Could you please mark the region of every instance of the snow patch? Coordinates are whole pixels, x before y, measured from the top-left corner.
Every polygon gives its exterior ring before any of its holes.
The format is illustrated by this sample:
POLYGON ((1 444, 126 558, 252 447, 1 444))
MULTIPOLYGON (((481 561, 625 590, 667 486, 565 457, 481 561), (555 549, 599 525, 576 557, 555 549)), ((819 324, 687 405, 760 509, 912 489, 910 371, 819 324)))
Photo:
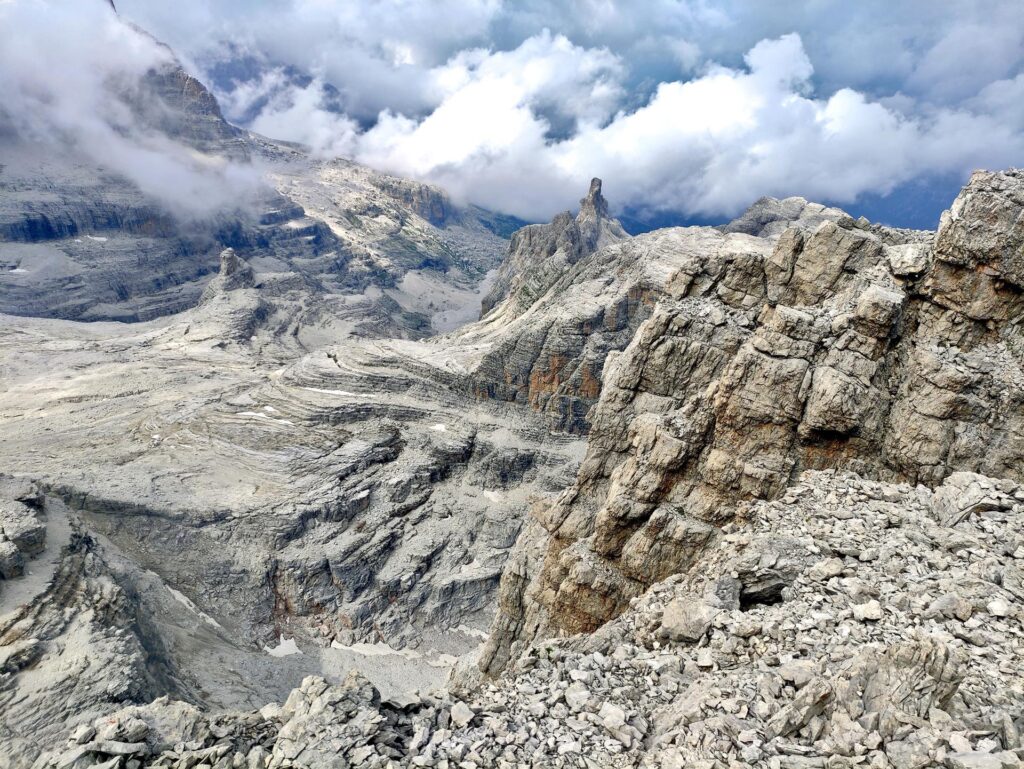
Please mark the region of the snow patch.
POLYGON ((255 417, 280 424, 291 425, 295 424, 291 421, 286 419, 277 419, 260 412, 246 411, 242 412, 237 412, 235 416, 242 416, 255 417))
POLYGON ((280 634, 278 646, 271 648, 267 647, 263 647, 267 653, 274 657, 280 658, 303 653, 298 647, 294 638, 286 639, 280 634))
POLYGON ((349 397, 363 397, 370 398, 375 397, 371 394, 355 393, 343 390, 337 390, 307 387, 303 387, 302 389, 313 392, 325 394, 349 397))
POLYGON ((366 657, 399 656, 411 660, 421 659, 423 654, 411 649, 406 649, 396 650, 386 644, 381 642, 373 643, 357 643, 349 646, 340 644, 337 640, 331 642, 331 648, 355 653, 366 657))
POLYGON ((439 656, 427 660, 427 664, 432 667, 439 668, 451 668, 458 662, 458 658, 449 654, 440 654, 439 656))
POLYGON ((217 621, 197 607, 189 598, 179 591, 167 586, 167 589, 174 599, 201 618, 205 622, 215 628, 222 630, 224 629, 217 621))
POLYGON ((440 432, 447 432, 447 426, 441 423, 439 423, 431 426, 429 429, 433 431, 440 432))
POLYGON ((470 637, 474 637, 483 641, 487 641, 489 637, 488 633, 486 631, 472 628, 464 624, 460 624, 456 629, 460 632, 470 637))
POLYGON ((503 499, 503 495, 501 493, 491 490, 483 490, 483 496, 487 499, 494 502, 499 502, 503 499))

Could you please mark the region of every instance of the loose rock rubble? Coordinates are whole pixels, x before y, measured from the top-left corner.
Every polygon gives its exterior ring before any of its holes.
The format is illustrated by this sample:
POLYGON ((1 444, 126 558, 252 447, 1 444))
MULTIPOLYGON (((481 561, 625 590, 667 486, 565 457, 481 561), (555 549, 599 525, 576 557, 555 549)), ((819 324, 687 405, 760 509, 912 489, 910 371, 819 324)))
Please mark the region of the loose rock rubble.
POLYGON ((67 752, 37 762, 39 767, 356 767, 630 767, 657 768, 758 766, 799 769, 846 767, 913 769, 930 766, 1016 768, 1024 757, 1024 626, 1024 489, 1011 482, 958 472, 937 490, 869 481, 852 473, 809 472, 779 500, 744 505, 738 522, 722 528, 699 566, 655 585, 618 618, 594 633, 534 644, 500 679, 479 681, 456 675, 449 692, 386 702, 356 673, 337 685, 311 676, 284 703, 255 713, 210 717, 166 699, 73 728, 67 752))

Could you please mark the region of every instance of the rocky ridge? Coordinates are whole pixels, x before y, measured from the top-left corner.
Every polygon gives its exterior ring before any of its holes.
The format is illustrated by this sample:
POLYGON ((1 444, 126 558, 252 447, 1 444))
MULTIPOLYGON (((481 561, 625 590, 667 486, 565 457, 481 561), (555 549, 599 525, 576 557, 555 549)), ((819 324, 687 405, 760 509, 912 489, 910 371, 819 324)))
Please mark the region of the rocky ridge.
POLYGON ((1024 388, 1018 330, 1022 295, 1016 255, 1024 180, 1019 172, 976 174, 943 220, 932 244, 893 231, 883 238, 874 229, 851 220, 825 221, 812 232, 788 227, 768 251, 751 250, 735 258, 701 260, 673 275, 674 296, 661 300, 622 354, 610 355, 583 465, 575 483, 554 501, 535 506, 502 582, 499 618, 481 664, 493 673, 515 656, 514 645, 537 636, 592 631, 622 611, 651 584, 692 566, 744 499, 777 497, 804 469, 846 468, 870 477, 935 485, 953 471, 967 470, 1020 479, 1024 388))
MULTIPOLYGON (((718 283, 735 281, 745 268, 767 258, 780 231, 790 227, 809 234, 825 220, 856 226, 847 214, 799 199, 761 201, 758 217, 773 224, 763 224, 764 236, 726 228, 697 227, 664 229, 628 238, 616 221, 608 219, 600 181, 596 178, 577 218, 562 213, 551 224, 526 227, 514 237, 480 322, 459 330, 456 341, 485 348, 471 374, 474 396, 526 404, 545 415, 552 428, 586 435, 592 424, 591 408, 598 402, 608 354, 624 349, 661 299, 677 298, 689 291, 717 290, 718 283), (487 312, 490 302, 501 302, 487 312)), ((902 241, 919 235, 886 231, 892 237, 902 241)))
POLYGON ((23 575, 28 561, 37 556, 44 550, 46 537, 45 524, 39 520, 37 512, 40 501, 38 490, 31 484, 5 476, 0 476, 0 580, 10 580, 23 575))

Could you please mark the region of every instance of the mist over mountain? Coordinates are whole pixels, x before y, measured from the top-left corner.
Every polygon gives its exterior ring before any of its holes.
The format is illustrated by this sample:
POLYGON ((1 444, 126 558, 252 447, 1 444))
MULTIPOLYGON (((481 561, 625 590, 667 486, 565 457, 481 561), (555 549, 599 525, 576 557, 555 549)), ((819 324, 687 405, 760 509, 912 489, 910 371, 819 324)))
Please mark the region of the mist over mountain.
POLYGON ((935 227, 940 212, 975 167, 1005 167, 1021 158, 1024 118, 1019 111, 1024 27, 1016 3, 792 3, 776 8, 733 2, 581 3, 450 0, 413 9, 385 2, 363 7, 308 2, 182 3, 173 8, 126 0, 121 11, 173 43, 197 71, 210 74, 230 117, 252 128, 310 144, 321 154, 348 156, 380 169, 441 184, 458 198, 539 222, 570 206, 591 175, 598 174, 622 193, 617 205, 647 212, 650 221, 729 220, 760 195, 800 195, 846 206, 858 214, 876 211, 870 200, 882 198, 894 225, 935 227), (941 185, 941 196, 918 214, 910 188, 941 185), (247 63, 235 78, 222 77, 235 60, 247 63))

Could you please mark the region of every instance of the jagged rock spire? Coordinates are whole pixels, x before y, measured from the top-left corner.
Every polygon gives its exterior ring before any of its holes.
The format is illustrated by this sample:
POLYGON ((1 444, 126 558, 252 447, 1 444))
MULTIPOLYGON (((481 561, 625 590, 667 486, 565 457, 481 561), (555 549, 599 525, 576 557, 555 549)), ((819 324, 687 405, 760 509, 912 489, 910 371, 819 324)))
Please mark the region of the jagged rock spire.
POLYGON ((602 194, 602 180, 596 177, 591 180, 589 191, 586 197, 580 200, 580 210, 577 220, 592 215, 601 218, 607 218, 608 214, 608 205, 606 200, 602 194))
POLYGON ((241 264, 240 260, 233 248, 225 248, 220 255, 220 275, 226 277, 230 276, 237 272, 241 264))
POLYGON ((251 266, 244 259, 240 258, 232 248, 225 248, 220 255, 220 269, 218 274, 206 287, 201 298, 201 302, 206 302, 221 294, 243 288, 251 288, 255 283, 255 274, 251 266))
POLYGON ((626 238, 628 235, 617 220, 609 217, 608 203, 602 194, 602 179, 594 177, 591 181, 587 196, 580 201, 580 210, 575 220, 580 234, 580 255, 586 255, 612 242, 626 238))

